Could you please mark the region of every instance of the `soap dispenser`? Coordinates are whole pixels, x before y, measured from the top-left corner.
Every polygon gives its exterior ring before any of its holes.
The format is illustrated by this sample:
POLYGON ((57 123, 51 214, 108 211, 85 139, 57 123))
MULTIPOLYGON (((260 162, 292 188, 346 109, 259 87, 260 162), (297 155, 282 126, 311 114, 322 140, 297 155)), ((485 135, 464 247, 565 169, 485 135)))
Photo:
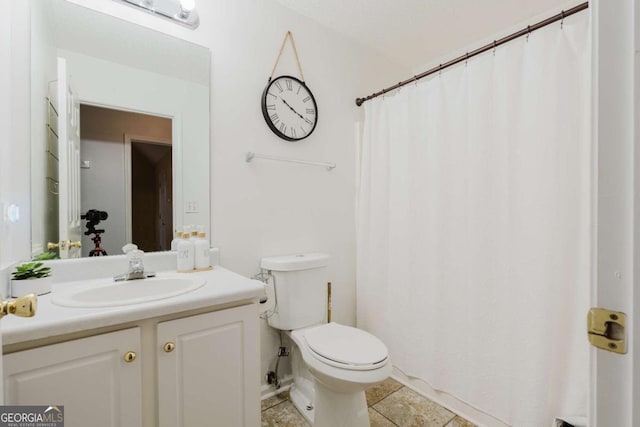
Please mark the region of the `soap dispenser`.
POLYGON ((197 236, 197 240, 194 241, 195 255, 195 270, 206 270, 210 268, 210 252, 209 243, 207 239, 204 231, 199 231, 197 236))
POLYGON ((170 250, 173 251, 177 251, 177 246, 179 242, 182 237, 182 230, 181 232, 178 228, 175 232, 175 238, 171 241, 170 250))
POLYGON ((195 264, 195 253, 194 243, 190 239, 190 233, 182 233, 182 239, 178 242, 177 249, 177 272, 190 272, 194 270, 195 264))

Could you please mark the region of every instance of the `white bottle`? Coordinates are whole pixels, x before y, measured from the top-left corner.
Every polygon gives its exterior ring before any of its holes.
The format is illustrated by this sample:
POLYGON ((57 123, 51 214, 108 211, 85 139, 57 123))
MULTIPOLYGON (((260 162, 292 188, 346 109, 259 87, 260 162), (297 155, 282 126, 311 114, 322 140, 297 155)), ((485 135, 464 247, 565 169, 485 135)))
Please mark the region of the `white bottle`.
POLYGON ((209 268, 210 264, 209 243, 204 232, 198 232, 197 238, 194 242, 195 250, 195 269, 200 270, 204 270, 209 268))
POLYGON ((175 237, 171 242, 170 250, 173 251, 177 251, 177 246, 182 236, 182 232, 178 230, 176 230, 175 233, 175 237))
POLYGON ((195 255, 194 250, 195 250, 193 242, 189 240, 189 233, 183 233, 182 237, 178 243, 177 248, 177 272, 190 272, 194 270, 195 264, 195 255))

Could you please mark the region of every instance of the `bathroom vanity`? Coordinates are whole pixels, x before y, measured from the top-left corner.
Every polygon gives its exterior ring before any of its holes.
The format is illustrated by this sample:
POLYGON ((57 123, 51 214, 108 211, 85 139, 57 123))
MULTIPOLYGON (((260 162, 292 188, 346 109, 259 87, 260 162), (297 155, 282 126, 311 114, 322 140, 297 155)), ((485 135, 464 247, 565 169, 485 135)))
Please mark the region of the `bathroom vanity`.
POLYGON ((6 318, 2 324, 5 404, 64 405, 66 426, 200 426, 205 425, 254 426, 259 424, 259 336, 257 299, 262 292, 262 285, 219 267, 211 271, 195 274, 207 281, 202 287, 184 294, 150 302, 109 307, 62 307, 51 303, 57 292, 68 292, 73 286, 87 288, 95 283, 66 283, 57 287, 52 294, 40 297, 38 311, 35 318, 6 318))

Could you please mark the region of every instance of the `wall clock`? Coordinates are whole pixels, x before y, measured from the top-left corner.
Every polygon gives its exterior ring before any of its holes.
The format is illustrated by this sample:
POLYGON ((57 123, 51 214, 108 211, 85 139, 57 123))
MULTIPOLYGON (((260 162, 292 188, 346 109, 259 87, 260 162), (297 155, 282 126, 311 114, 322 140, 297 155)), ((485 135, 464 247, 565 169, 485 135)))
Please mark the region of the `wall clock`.
POLYGON ((291 76, 282 75, 270 80, 264 90, 262 96, 262 112, 265 120, 272 131, 281 138, 290 141, 299 141, 309 136, 314 130, 317 124, 318 112, 315 99, 311 91, 303 81, 291 76))

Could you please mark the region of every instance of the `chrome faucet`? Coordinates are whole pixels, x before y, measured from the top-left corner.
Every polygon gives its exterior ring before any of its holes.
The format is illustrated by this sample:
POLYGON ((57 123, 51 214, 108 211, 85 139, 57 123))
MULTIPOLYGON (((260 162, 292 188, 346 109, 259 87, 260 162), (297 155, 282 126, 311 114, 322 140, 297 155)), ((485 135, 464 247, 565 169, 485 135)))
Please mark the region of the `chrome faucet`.
POLYGON ((155 277, 155 272, 145 272, 143 261, 144 252, 138 249, 137 245, 129 243, 123 247, 123 251, 127 255, 128 261, 128 272, 115 276, 114 277, 114 281, 125 281, 149 278, 150 277, 155 277))

